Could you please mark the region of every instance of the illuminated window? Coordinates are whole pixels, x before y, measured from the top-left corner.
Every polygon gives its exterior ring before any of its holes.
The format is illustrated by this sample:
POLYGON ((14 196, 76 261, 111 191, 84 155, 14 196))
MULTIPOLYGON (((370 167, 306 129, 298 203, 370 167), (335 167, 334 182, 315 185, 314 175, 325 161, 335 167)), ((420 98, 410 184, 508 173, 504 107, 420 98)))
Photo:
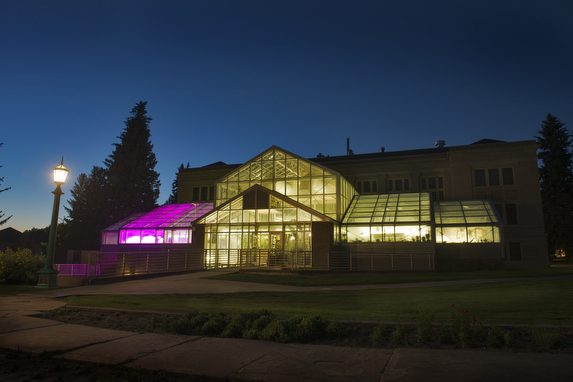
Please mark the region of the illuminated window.
POLYGON ((428 193, 406 193, 399 194, 363 195, 355 197, 343 220, 342 231, 342 240, 350 243, 355 242, 422 242, 431 241, 431 210, 430 197, 428 193))
POLYGON ((499 223, 495 209, 491 202, 483 200, 469 200, 467 201, 441 201, 434 203, 434 217, 436 225, 436 243, 501 243, 499 223))

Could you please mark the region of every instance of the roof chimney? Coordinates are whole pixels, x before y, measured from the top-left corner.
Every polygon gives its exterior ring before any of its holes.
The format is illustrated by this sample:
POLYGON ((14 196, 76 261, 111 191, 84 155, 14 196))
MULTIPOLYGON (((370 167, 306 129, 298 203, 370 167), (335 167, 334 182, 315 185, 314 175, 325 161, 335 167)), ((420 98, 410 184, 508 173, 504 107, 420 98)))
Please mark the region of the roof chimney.
POLYGON ((443 148, 445 145, 445 140, 438 140, 435 142, 435 146, 439 148, 443 148))

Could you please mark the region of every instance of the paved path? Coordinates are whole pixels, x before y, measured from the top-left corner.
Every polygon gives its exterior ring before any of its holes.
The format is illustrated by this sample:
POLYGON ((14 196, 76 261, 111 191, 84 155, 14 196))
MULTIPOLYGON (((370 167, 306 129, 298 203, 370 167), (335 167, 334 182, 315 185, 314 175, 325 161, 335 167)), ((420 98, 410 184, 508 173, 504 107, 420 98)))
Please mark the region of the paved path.
MULTIPOLYGON (((67 324, 29 316, 39 312, 58 308, 65 304, 52 297, 75 294, 184 293, 221 293, 251 291, 302 291, 339 288, 303 288, 229 282, 201 279, 205 272, 136 281, 62 289, 0 298, 0 347, 34 353, 57 352, 54 357, 105 364, 160 370, 229 381, 395 381, 399 382, 422 381, 480 381, 499 380, 527 382, 532 381, 570 381, 573 374, 573 354, 552 355, 548 354, 495 352, 472 350, 390 349, 368 349, 313 345, 283 344, 259 341, 145 333, 144 334, 67 324)), ((429 286, 437 283, 423 283, 429 286)))

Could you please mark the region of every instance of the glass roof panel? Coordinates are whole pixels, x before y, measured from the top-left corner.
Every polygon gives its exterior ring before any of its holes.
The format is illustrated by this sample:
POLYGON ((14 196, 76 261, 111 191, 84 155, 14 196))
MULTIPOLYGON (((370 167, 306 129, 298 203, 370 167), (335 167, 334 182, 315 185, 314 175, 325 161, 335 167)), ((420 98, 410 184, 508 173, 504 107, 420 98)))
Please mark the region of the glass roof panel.
POLYGON ((492 214, 494 210, 490 200, 468 200, 466 201, 436 201, 434 207, 435 218, 437 224, 486 224, 499 223, 496 215, 492 214))
POLYGON ((189 227, 193 221, 199 218, 214 209, 212 203, 191 203, 189 204, 174 204, 161 206, 148 213, 141 215, 136 219, 124 225, 123 228, 158 228, 181 227, 189 227))
POLYGON ((369 221, 381 222, 383 219, 384 223, 409 222, 429 222, 431 207, 429 202, 430 198, 429 193, 410 193, 408 194, 372 195, 360 195, 355 197, 344 218, 342 223, 364 222, 367 216, 369 221))

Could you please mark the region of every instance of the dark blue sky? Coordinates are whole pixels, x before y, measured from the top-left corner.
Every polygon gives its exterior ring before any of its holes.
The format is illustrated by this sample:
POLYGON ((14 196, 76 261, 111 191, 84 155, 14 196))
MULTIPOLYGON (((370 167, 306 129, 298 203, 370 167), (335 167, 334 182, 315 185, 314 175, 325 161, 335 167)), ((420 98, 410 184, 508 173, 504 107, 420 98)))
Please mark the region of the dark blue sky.
POLYGON ((464 1, 460 0, 345 1, 325 0, 198 1, 104 0, 9 0, 0 2, 0 143, 0 176, 5 177, 2 187, 13 187, 0 195, 0 210, 14 217, 5 225, 21 230, 49 225, 53 198, 51 170, 63 157, 71 175, 64 188, 63 205, 78 175, 101 163, 112 151, 132 107, 140 100, 147 101, 152 137, 162 184, 160 204, 168 198, 177 167, 182 163, 197 167, 218 161, 242 163, 274 144, 305 157, 345 154, 347 137, 355 153, 376 152, 383 146, 389 151, 433 147, 436 140, 443 138, 448 146, 463 145, 485 138, 512 141, 533 139, 547 113, 553 113, 570 127, 573 123, 573 3, 569 0, 464 1))

